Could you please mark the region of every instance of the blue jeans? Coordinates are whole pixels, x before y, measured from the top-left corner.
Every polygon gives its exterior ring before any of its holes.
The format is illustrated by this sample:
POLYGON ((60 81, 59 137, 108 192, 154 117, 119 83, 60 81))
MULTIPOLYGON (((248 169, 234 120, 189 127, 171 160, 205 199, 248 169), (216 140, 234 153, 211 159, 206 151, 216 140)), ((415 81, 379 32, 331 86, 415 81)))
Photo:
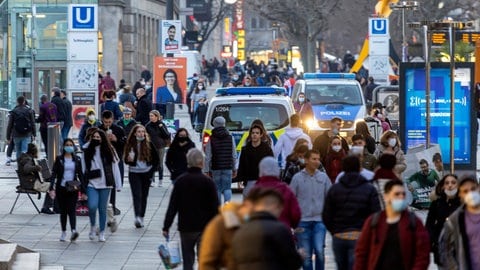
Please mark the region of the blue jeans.
POLYGON ((212 176, 215 183, 217 189, 217 193, 220 204, 221 202, 221 197, 223 193, 224 198, 224 202, 227 202, 231 200, 232 194, 231 186, 232 182, 232 170, 230 169, 228 170, 212 170, 212 176))
POLYGON ((326 228, 322 221, 301 221, 298 227, 299 229, 296 233, 299 248, 304 249, 306 257, 303 263, 303 270, 313 270, 312 255, 314 251, 315 257, 315 270, 323 270, 325 266, 325 256, 324 252, 326 232, 326 228))
POLYGON ((99 228, 101 232, 105 230, 106 223, 107 205, 110 193, 110 188, 97 189, 88 185, 87 189, 88 203, 90 223, 92 227, 96 225, 96 213, 98 208, 99 216, 99 228))
POLYGON ((14 145, 15 145, 16 157, 18 163, 19 158, 22 153, 26 153, 28 148, 28 144, 31 143, 31 136, 25 136, 21 137, 13 137, 14 145))
POLYGON ((61 129, 61 133, 62 141, 63 141, 68 138, 68 135, 70 130, 72 126, 69 126, 63 125, 61 129))
POLYGON ((339 238, 332 236, 332 245, 336 263, 338 270, 349 270, 353 269, 354 257, 354 253, 357 240, 347 240, 339 238))

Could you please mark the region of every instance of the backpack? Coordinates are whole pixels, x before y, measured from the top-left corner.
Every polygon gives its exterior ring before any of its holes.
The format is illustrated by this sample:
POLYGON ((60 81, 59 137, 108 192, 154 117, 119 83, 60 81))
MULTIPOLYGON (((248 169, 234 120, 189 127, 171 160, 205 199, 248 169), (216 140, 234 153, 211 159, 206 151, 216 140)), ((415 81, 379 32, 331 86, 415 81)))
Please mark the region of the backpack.
POLYGON ((48 106, 47 111, 45 115, 46 122, 57 122, 57 109, 55 105, 56 104, 50 103, 48 106))
POLYGON ((31 120, 32 112, 30 109, 27 108, 25 109, 13 111, 14 117, 13 121, 14 123, 14 128, 16 132, 17 133, 21 135, 25 135, 32 131, 32 124, 31 120))

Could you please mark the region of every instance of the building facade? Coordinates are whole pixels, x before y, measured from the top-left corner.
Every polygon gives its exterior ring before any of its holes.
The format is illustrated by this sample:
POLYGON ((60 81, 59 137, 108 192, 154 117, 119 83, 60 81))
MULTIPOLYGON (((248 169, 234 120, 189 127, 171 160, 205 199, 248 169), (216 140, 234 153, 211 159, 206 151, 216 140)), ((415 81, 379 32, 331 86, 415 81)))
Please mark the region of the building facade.
MULTIPOLYGON (((34 108, 38 109, 39 97, 44 94, 50 97, 50 89, 56 86, 66 90, 68 77, 67 70, 67 29, 68 5, 72 3, 77 4, 98 4, 98 45, 99 73, 110 71, 112 76, 118 83, 121 78, 125 79, 127 83, 132 84, 140 78, 141 64, 153 69, 153 60, 157 53, 157 47, 160 21, 165 18, 165 0, 4 0, 0 0, 0 108, 9 109, 14 108, 17 95, 24 95, 34 108)), ((176 1, 174 18, 178 18, 178 5, 183 4, 176 1)))

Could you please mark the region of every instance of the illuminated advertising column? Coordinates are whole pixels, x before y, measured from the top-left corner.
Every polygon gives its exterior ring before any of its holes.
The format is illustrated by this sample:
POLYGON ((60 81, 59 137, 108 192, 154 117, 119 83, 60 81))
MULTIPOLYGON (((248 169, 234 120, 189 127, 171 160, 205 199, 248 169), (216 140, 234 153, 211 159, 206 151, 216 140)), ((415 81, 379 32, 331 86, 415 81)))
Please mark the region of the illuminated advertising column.
POLYGON ((246 59, 245 50, 246 46, 245 35, 245 26, 243 6, 244 0, 238 0, 235 4, 234 21, 234 25, 233 25, 235 37, 235 41, 233 43, 233 56, 237 58, 241 61, 246 59))

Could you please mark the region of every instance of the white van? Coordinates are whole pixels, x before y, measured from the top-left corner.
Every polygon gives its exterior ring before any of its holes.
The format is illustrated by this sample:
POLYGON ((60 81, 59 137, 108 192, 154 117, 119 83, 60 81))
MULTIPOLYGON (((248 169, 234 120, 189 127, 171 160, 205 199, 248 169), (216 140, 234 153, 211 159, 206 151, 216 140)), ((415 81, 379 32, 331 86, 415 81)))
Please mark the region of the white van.
POLYGON ((173 55, 176 57, 186 57, 187 61, 187 78, 189 78, 193 77, 194 72, 195 73, 199 75, 201 74, 201 57, 199 52, 195 50, 182 50, 181 53, 173 55))

